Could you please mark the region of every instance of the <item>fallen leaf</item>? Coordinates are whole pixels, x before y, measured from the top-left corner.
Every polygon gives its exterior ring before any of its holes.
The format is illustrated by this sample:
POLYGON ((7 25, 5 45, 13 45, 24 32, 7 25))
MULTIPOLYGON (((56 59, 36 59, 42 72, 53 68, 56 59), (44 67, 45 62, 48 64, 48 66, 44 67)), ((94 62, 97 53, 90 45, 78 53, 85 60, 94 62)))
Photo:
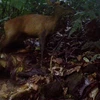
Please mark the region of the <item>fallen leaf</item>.
POLYGON ((82 55, 78 55, 77 58, 78 61, 81 61, 82 59, 82 55))
POLYGON ((84 57, 83 56, 83 60, 88 63, 90 62, 88 58, 84 57))

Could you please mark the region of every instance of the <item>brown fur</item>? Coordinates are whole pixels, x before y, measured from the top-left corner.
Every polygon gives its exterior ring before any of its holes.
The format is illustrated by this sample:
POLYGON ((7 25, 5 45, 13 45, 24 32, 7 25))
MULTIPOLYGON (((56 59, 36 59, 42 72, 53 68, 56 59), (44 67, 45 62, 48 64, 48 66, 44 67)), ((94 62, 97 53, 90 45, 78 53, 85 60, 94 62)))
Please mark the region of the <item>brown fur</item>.
POLYGON ((9 21, 5 22, 4 27, 5 33, 5 37, 2 43, 1 47, 3 48, 7 46, 9 44, 21 38, 22 34, 26 35, 27 36, 39 37, 41 45, 41 53, 43 56, 43 50, 46 36, 51 33, 54 32, 55 29, 59 21, 63 14, 64 13, 66 14, 73 13, 73 11, 70 7, 66 9, 65 8, 61 6, 57 6, 55 9, 55 11, 53 15, 52 16, 48 16, 35 14, 26 15, 14 18, 15 19, 7 20, 9 21))

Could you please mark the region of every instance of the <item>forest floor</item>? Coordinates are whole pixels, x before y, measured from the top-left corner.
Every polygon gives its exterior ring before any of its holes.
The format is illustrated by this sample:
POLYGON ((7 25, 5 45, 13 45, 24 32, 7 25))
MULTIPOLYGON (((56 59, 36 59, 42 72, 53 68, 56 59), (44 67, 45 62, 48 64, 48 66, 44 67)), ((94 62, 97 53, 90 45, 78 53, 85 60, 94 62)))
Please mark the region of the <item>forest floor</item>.
POLYGON ((46 43, 44 52, 43 63, 42 68, 40 65, 40 60, 41 62, 40 56, 41 56, 39 43, 38 39, 35 39, 31 38, 24 41, 25 48, 20 50, 14 51, 14 53, 12 48, 10 48, 11 53, 1 53, 0 56, 0 100, 100 100, 100 68, 100 22, 94 20, 87 22, 85 26, 84 24, 83 30, 77 31, 73 33, 72 37, 68 37, 68 32, 69 34, 70 27, 60 28, 58 32, 49 37, 46 43))

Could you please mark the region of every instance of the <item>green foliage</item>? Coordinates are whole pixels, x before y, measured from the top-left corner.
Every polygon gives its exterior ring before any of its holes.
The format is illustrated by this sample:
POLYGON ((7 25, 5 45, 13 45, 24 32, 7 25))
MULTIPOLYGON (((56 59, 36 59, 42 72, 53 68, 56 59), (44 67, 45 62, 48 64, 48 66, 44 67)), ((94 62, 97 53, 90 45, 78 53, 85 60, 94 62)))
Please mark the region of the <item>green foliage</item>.
POLYGON ((51 12, 51 7, 47 5, 46 0, 2 0, 0 4, 0 17, 3 22, 5 20, 3 19, 9 18, 13 18, 13 17, 26 14, 33 13, 48 14, 51 12))
POLYGON ((22 8, 24 7, 25 3, 27 0, 2 0, 0 4, 0 10, 1 8, 0 13, 0 18, 5 19, 5 17, 9 17, 8 18, 18 15, 20 13, 21 13, 22 8))
POLYGON ((97 0, 67 0, 67 4, 68 3, 76 10, 76 14, 74 16, 74 20, 72 24, 72 29, 69 34, 69 38, 76 30, 78 30, 82 29, 82 22, 84 22, 88 20, 91 20, 100 18, 100 2, 97 0))
POLYGON ((27 0, 10 0, 10 4, 11 6, 16 8, 20 10, 22 8, 23 8, 27 0))

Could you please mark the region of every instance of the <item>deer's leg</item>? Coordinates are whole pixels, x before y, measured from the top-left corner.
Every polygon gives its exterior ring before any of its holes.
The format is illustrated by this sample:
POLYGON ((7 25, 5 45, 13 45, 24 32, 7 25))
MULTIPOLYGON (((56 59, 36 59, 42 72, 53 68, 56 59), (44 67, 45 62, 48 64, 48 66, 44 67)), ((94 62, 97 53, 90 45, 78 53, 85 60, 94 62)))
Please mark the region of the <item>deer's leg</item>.
POLYGON ((40 38, 38 39, 40 39, 40 43, 41 53, 41 62, 40 63, 42 68, 43 61, 44 49, 46 37, 46 32, 42 33, 44 34, 41 34, 40 38))
POLYGON ((0 44, 1 44, 0 47, 1 45, 1 50, 5 48, 6 47, 16 39, 14 38, 16 38, 14 33, 9 33, 11 34, 5 34, 5 35, 0 44))

